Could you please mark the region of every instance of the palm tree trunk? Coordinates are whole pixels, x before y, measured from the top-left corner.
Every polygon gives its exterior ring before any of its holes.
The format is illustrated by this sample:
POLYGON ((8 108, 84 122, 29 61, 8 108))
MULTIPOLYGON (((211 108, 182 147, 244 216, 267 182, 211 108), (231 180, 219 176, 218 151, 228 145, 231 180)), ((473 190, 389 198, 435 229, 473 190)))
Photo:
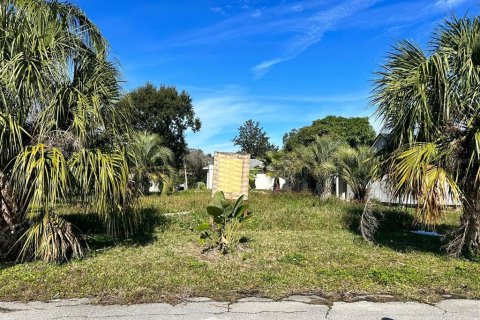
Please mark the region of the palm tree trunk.
POLYGON ((280 181, 279 177, 275 177, 273 187, 273 191, 276 192, 280 191, 280 181))
POLYGON ((331 191, 332 181, 331 177, 327 177, 329 178, 325 178, 322 182, 322 184, 321 189, 322 187, 321 193, 321 197, 323 198, 327 198, 331 196, 331 191))
POLYGON ((462 204, 463 206, 463 214, 461 218, 461 226, 455 233, 455 237, 447 246, 447 250, 451 255, 458 256, 465 254, 469 255, 470 254, 476 255, 480 254, 480 192, 471 182, 470 184, 465 192, 465 197, 462 204))
POLYGON ((14 198, 12 190, 3 171, 0 170, 0 260, 5 258, 13 253, 13 247, 21 235, 23 231, 26 222, 25 218, 21 213, 14 198))
POLYGON ((465 243, 463 248, 466 253, 479 254, 480 252, 480 203, 479 194, 478 190, 473 190, 467 194, 467 198, 464 202, 464 212, 461 220, 462 222, 462 227, 465 226, 465 243))

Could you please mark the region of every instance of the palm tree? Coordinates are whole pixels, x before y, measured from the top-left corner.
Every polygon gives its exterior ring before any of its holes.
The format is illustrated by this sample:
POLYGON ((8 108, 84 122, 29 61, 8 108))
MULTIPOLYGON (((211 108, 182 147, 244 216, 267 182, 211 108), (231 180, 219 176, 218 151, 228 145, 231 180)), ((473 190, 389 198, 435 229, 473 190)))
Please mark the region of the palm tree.
POLYGON ((378 162, 372 149, 367 146, 361 146, 354 148, 347 146, 339 149, 336 155, 338 171, 339 176, 350 186, 354 195, 354 199, 363 202, 367 199, 369 193, 370 185, 375 175, 378 162))
POLYGON ((480 72, 480 68, 474 61, 478 61, 478 56, 474 52, 475 44, 480 34, 480 18, 459 18, 453 17, 443 23, 432 38, 428 52, 411 42, 404 41, 397 44, 379 73, 373 93, 373 102, 377 107, 377 114, 383 121, 383 131, 390 133, 389 155, 386 168, 386 172, 396 195, 403 196, 413 195, 418 201, 418 210, 422 221, 427 224, 435 224, 445 205, 448 196, 462 203, 461 225, 446 249, 453 255, 480 253, 480 72))
POLYGON ((80 204, 84 211, 97 213, 112 234, 119 236, 134 232, 140 220, 129 178, 129 171, 124 143, 128 136, 126 116, 128 112, 115 106, 122 94, 116 65, 108 59, 108 44, 94 24, 74 5, 55 1, 39 0, 5 0, 0 5, 0 154, 0 260, 19 251, 21 259, 34 258, 59 262, 71 258, 83 256, 86 249, 85 242, 79 231, 70 223, 56 214, 59 205, 80 204))
POLYGON ((285 151, 283 150, 277 151, 268 151, 265 156, 264 161, 264 170, 266 174, 274 177, 274 191, 279 191, 280 187, 280 177, 284 178, 288 184, 295 190, 299 189, 299 184, 302 178, 303 169, 303 165, 297 155, 292 152, 285 151))
POLYGON ((331 182, 332 176, 336 171, 335 158, 335 154, 342 145, 342 143, 327 136, 318 136, 310 145, 297 147, 293 152, 302 164, 304 170, 318 183, 320 183, 321 194, 324 198, 331 194, 331 182))
POLYGON ((174 156, 172 151, 163 145, 163 139, 158 135, 145 132, 141 132, 133 135, 132 144, 130 149, 133 153, 134 159, 134 167, 132 171, 135 176, 135 180, 142 186, 142 189, 145 194, 149 193, 150 182, 154 182, 161 183, 163 187, 162 194, 168 189, 174 173, 174 169, 171 165, 174 156))

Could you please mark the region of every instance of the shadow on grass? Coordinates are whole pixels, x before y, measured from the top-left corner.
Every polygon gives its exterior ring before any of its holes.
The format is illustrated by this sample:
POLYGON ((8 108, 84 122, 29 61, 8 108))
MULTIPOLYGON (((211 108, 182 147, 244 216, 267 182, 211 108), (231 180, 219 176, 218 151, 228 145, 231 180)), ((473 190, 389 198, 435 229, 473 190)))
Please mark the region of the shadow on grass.
MULTIPOLYGON (((373 211, 379 222, 379 227, 375 235, 375 243, 381 246, 387 246, 397 251, 404 252, 414 251, 427 252, 444 255, 442 248, 445 244, 447 240, 442 237, 413 234, 412 230, 424 230, 421 226, 415 224, 414 216, 411 213, 407 212, 405 208, 380 206, 373 211)), ((355 233, 360 234, 359 228, 360 220, 363 210, 363 205, 349 207, 347 213, 344 217, 344 222, 349 229, 355 233)), ((435 231, 442 235, 445 235, 454 230, 456 226, 444 223, 442 223, 436 226, 435 231)))
POLYGON ((66 219, 80 229, 82 233, 86 236, 88 245, 93 250, 97 250, 119 245, 130 245, 134 246, 138 245, 143 246, 153 242, 156 240, 155 232, 159 230, 161 231, 165 230, 170 222, 170 219, 160 214, 153 208, 143 208, 140 213, 143 220, 138 232, 126 238, 116 238, 108 234, 104 224, 96 214, 74 213, 66 215, 66 219))

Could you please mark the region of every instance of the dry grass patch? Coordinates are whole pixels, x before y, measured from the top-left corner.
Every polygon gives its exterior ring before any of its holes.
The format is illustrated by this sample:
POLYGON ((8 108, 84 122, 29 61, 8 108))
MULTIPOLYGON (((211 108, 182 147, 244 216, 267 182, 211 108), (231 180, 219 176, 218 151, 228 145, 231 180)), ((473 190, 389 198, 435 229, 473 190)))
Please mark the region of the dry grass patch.
MULTIPOLYGON (((0 267, 0 300, 47 300, 57 298, 74 298, 87 297, 104 303, 127 303, 161 301, 175 302, 190 296, 205 296, 220 300, 233 300, 246 295, 280 298, 293 293, 313 293, 336 299, 352 299, 358 295, 387 294, 407 300, 433 301, 449 295, 480 299, 480 263, 468 260, 447 258, 441 251, 442 244, 439 239, 414 235, 409 232, 412 215, 393 208, 384 208, 385 215, 377 246, 371 246, 362 241, 355 228, 362 206, 332 199, 325 201, 309 194, 272 194, 252 193, 249 202, 255 213, 255 219, 243 228, 242 234, 251 239, 246 245, 224 256, 213 251, 203 254, 195 227, 207 218, 205 207, 210 201, 210 193, 189 191, 168 197, 151 196, 143 199, 148 226, 143 234, 124 241, 117 241, 103 233, 94 220, 78 217, 76 222, 88 235, 93 250, 89 258, 61 265, 55 265, 36 262, 17 265, 4 265, 0 267), (163 213, 186 212, 191 213, 164 217, 163 213)), ((458 214, 454 212, 448 214, 439 228, 441 232, 454 228, 458 214)))

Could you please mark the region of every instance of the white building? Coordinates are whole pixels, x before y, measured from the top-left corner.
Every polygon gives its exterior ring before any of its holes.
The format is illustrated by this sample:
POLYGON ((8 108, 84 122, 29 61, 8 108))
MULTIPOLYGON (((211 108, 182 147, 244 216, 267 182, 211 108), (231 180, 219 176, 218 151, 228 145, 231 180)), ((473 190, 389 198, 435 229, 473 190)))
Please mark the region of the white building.
POLYGON ((206 187, 210 190, 213 189, 213 183, 214 165, 212 164, 210 164, 202 169, 207 170, 208 170, 207 173, 206 187))
MULTIPOLYGON (((255 189, 258 190, 273 190, 275 181, 275 177, 273 177, 263 173, 257 173, 255 179, 255 189)), ((280 189, 283 189, 285 185, 286 181, 285 179, 279 177, 279 181, 280 189)))
MULTIPOLYGON (((412 196, 404 198, 396 197, 393 195, 388 185, 386 178, 384 177, 383 179, 374 181, 370 184, 370 197, 382 203, 410 206, 414 206, 417 204, 417 200, 412 196)), ((335 177, 332 187, 332 195, 345 200, 352 200, 354 195, 347 183, 342 179, 338 177, 335 177)), ((376 138, 372 148, 377 151, 381 150, 388 143, 389 135, 380 133, 376 138)), ((453 201, 451 196, 444 200, 446 206, 458 206, 462 204, 453 201)))

